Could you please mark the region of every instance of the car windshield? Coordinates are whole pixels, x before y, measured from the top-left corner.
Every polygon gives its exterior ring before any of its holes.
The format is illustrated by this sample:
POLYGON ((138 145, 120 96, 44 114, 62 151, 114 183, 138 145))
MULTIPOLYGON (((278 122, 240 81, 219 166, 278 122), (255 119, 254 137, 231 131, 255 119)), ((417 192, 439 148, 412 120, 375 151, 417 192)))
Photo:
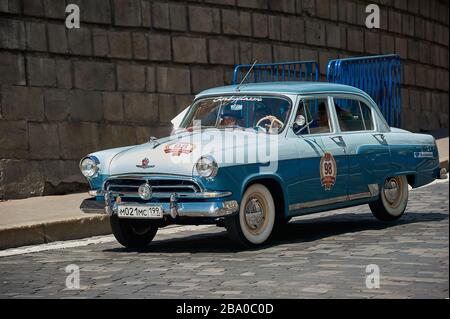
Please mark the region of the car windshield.
POLYGON ((186 117, 180 127, 181 129, 204 128, 226 128, 249 129, 255 130, 272 134, 277 134, 281 132, 287 123, 291 108, 291 103, 287 98, 271 96, 221 96, 201 99, 194 104, 186 117))

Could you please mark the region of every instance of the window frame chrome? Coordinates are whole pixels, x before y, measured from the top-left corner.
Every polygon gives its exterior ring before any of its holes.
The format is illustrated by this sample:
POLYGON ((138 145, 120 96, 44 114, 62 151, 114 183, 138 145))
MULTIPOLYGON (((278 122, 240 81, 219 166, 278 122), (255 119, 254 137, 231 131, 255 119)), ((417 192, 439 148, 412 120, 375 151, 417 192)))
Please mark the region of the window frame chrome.
POLYGON ((296 102, 296 106, 292 113, 293 115, 291 119, 289 127, 291 132, 297 137, 301 135, 303 138, 307 138, 311 137, 312 138, 316 137, 334 135, 338 133, 336 123, 335 116, 332 109, 330 101, 330 93, 317 93, 319 94, 298 95, 298 99, 296 102), (295 117, 300 106, 300 103, 308 99, 322 99, 327 100, 327 106, 329 119, 328 120, 331 126, 330 128, 330 132, 319 133, 311 134, 297 134, 293 131, 292 127, 295 121, 295 117))
MULTIPOLYGON (((333 115, 335 119, 337 127, 337 134, 352 134, 371 133, 375 133, 379 132, 379 122, 375 119, 379 117, 379 114, 375 110, 373 105, 363 97, 355 94, 343 93, 335 93, 330 95, 331 102, 333 115), (337 99, 344 99, 357 101, 361 109, 361 102, 363 102, 366 106, 370 108, 371 115, 372 119, 373 130, 369 130, 347 131, 342 131, 339 122, 335 107, 334 100, 337 99)), ((363 124, 365 124, 363 118, 363 124)))

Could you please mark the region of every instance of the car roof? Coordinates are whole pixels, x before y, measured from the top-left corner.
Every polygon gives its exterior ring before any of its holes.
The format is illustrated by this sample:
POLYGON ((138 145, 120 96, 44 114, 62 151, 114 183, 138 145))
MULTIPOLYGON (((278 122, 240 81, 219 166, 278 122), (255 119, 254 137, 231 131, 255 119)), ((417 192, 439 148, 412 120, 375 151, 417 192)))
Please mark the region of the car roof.
MULTIPOLYGON (((365 96, 369 96, 365 92, 357 88, 351 86, 333 83, 323 82, 289 82, 270 82, 254 83, 242 84, 239 88, 239 93, 251 92, 266 93, 301 94, 332 93, 347 93, 360 94, 365 96)), ((203 91, 198 94, 198 97, 206 95, 231 94, 238 93, 236 89, 239 85, 231 85, 229 86, 225 86, 208 89, 203 91)))

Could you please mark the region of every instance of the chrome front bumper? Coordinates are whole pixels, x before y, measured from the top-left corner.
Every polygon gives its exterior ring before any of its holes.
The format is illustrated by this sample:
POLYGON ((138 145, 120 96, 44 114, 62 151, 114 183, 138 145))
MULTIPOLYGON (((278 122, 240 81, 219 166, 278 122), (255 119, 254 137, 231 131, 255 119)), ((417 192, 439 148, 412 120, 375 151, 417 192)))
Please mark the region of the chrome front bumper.
POLYGON ((119 204, 115 202, 113 196, 110 194, 105 194, 105 202, 99 201, 94 198, 87 199, 82 202, 80 209, 85 213, 108 214, 109 216, 116 215, 118 210, 118 205, 131 205, 135 206, 158 205, 162 206, 164 216, 175 218, 178 217, 207 217, 216 218, 230 215, 238 211, 239 206, 236 200, 226 201, 182 202, 179 202, 177 197, 173 195, 170 199, 170 202, 158 203, 151 203, 145 204, 141 203, 129 202, 119 204))
MULTIPOLYGON (((202 191, 204 192, 190 193, 178 193, 174 194, 168 193, 152 193, 152 198, 159 199, 169 199, 175 194, 177 198, 200 199, 205 199, 222 198, 227 197, 232 195, 232 192, 225 191, 221 192, 217 191, 202 191)), ((91 191, 88 192, 90 196, 105 196, 109 195, 120 196, 124 196, 132 198, 140 198, 135 192, 126 193, 122 192, 89 190, 91 191)))

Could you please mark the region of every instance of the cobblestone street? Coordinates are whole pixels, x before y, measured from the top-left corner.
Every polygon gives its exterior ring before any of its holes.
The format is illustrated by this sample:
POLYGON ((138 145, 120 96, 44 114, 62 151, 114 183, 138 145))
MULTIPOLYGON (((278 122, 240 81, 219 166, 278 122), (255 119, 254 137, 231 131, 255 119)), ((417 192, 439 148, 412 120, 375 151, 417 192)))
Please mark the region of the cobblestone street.
POLYGON ((98 238, 91 244, 82 246, 85 240, 71 242, 59 248, 0 257, 0 298, 92 298, 275 298, 449 298, 449 271, 448 182, 439 182, 411 192, 407 212, 399 222, 391 224, 380 223, 371 214, 368 206, 364 206, 303 217, 292 221, 285 232, 277 237, 271 244, 258 250, 240 251, 234 247, 222 228, 210 227, 177 227, 161 230, 149 248, 143 252, 131 252, 124 249, 109 236, 98 238), (80 266, 80 289, 70 290, 66 288, 66 267, 69 263, 80 266), (366 267, 372 263, 380 267, 380 289, 367 289, 366 284, 366 267))

